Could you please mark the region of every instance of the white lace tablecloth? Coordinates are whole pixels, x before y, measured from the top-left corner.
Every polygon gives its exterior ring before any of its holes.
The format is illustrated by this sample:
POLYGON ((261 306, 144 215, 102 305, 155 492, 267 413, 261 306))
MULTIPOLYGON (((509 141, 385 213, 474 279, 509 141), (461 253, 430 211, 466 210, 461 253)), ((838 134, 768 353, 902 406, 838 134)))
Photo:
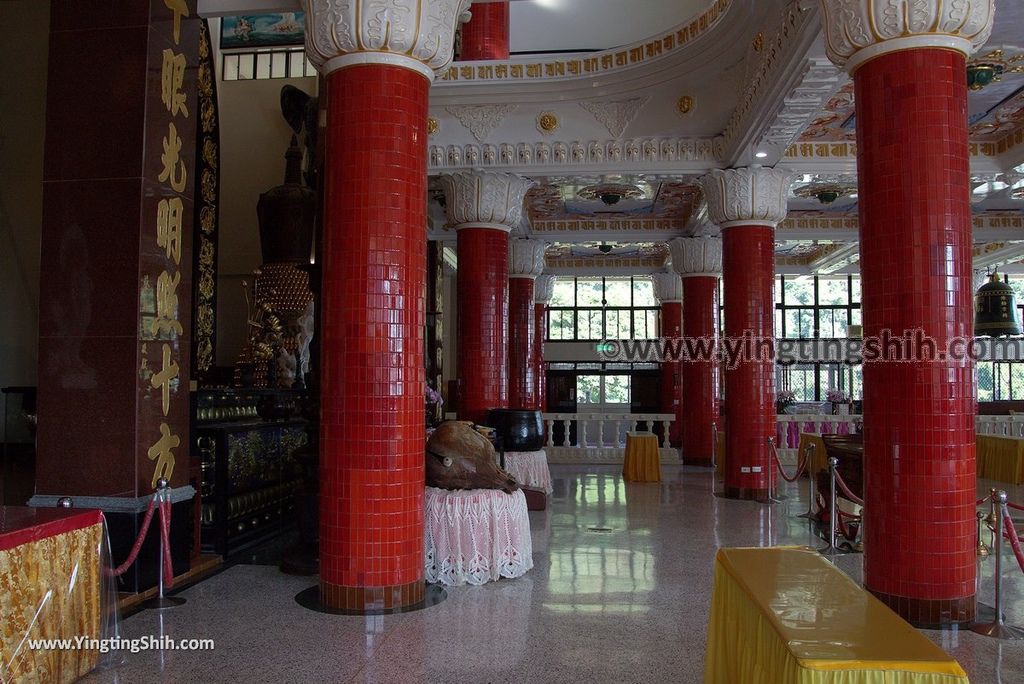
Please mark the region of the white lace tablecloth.
POLYGON ((521 486, 542 491, 549 495, 553 492, 552 482, 545 451, 540 450, 529 452, 505 452, 505 470, 514 477, 521 486))
POLYGON ((510 495, 499 490, 483 489, 454 491, 425 487, 425 575, 428 582, 454 586, 466 584, 479 585, 502 577, 515 578, 523 575, 533 567, 532 544, 528 512, 524 494, 519 489, 510 495))

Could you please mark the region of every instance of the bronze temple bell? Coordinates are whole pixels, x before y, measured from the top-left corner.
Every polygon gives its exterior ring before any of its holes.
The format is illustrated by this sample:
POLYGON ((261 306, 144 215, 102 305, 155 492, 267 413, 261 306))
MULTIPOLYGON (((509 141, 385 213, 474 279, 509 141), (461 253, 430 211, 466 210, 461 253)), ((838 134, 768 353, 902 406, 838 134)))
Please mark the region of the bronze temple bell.
POLYGON ((1001 281, 997 273, 991 273, 989 277, 989 281, 979 288, 974 298, 975 302, 975 319, 974 328, 976 336, 986 336, 997 337, 1007 335, 1021 335, 1021 330, 1017 318, 1017 309, 1014 291, 1010 286, 1006 277, 1001 281))

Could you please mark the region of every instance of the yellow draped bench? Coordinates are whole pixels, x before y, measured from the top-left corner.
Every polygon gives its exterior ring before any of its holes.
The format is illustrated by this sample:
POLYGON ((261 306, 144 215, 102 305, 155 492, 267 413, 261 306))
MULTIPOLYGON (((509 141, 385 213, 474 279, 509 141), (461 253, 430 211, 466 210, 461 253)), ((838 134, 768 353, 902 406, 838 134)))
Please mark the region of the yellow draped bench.
POLYGON ((968 684, 967 676, 955 660, 814 551, 804 548, 726 548, 718 550, 705 662, 704 684, 806 683, 879 684, 968 684))
POLYGON ((992 435, 976 435, 976 465, 978 477, 1016 485, 1024 483, 1024 439, 992 435))

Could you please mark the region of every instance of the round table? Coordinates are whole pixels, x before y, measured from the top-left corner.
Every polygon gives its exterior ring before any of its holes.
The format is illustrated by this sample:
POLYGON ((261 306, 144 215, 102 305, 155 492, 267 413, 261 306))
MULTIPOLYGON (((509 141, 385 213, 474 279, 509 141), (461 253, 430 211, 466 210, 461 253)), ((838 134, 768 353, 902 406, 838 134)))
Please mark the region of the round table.
POLYGON ((449 490, 426 487, 424 544, 426 581, 450 586, 479 585, 501 578, 514 578, 522 576, 533 567, 532 544, 526 500, 521 489, 509 494, 493 489, 449 490))
POLYGON ((541 491, 549 495, 553 492, 552 482, 545 451, 539 450, 528 452, 505 452, 505 470, 514 477, 519 484, 524 487, 541 491))

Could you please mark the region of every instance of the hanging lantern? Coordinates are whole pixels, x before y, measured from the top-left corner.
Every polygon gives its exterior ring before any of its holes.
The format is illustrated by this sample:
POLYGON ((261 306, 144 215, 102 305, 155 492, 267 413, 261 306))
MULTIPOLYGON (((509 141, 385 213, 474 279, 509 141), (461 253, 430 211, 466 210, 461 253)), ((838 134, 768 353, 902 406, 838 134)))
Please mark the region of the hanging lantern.
POLYGON ((997 272, 989 275, 989 281, 982 286, 975 295, 975 335, 979 336, 983 335, 995 337, 1007 335, 1020 335, 1021 331, 1017 319, 1017 309, 1014 292, 1006 280, 1001 281, 997 272))

